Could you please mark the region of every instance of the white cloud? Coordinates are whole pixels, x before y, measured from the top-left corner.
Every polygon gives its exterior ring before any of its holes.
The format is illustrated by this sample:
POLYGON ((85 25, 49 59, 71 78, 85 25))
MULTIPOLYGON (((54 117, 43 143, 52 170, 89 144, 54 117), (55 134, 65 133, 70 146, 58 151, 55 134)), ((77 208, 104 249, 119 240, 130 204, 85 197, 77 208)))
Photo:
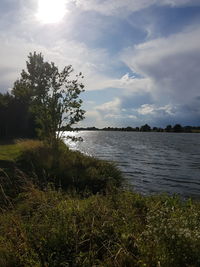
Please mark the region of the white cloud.
POLYGON ((169 36, 166 38, 161 38, 143 43, 125 51, 121 57, 131 70, 140 74, 142 78, 136 78, 126 74, 119 79, 106 81, 118 88, 122 88, 126 89, 122 97, 106 103, 97 108, 108 118, 112 118, 116 120, 121 118, 121 122, 125 118, 122 112, 126 112, 125 116, 132 115, 135 120, 137 116, 138 125, 145 120, 153 124, 157 121, 168 124, 181 121, 186 124, 197 123, 200 116, 199 101, 200 92, 199 88, 200 82, 200 64, 200 26, 186 28, 183 32, 169 36), (135 99, 141 106, 136 107, 135 99), (153 102, 149 103, 151 99, 153 102))
POLYGON ((143 115, 152 114, 154 113, 154 105, 144 104, 137 110, 138 112, 139 113, 143 115))
POLYGON ((120 120, 124 120, 122 119, 126 120, 128 119, 137 120, 137 117, 136 116, 131 114, 132 115, 125 114, 127 115, 119 114, 108 114, 103 117, 106 119, 120 120))
MULTIPOLYGON (((100 90, 106 88, 116 88, 123 89, 123 94, 126 95, 133 94, 131 93, 138 92, 151 92, 152 90, 152 83, 151 79, 147 78, 137 78, 134 76, 132 76, 130 77, 129 73, 127 73, 118 79, 114 79, 110 77, 103 75, 100 77, 99 78, 98 83, 95 84, 95 83, 92 79, 88 82, 92 82, 94 85, 93 89, 96 90, 100 90)), ((91 86, 92 85, 88 86, 91 87, 91 86)))
POLYGON ((140 92, 150 92, 152 89, 152 83, 151 79, 147 78, 141 78, 131 77, 127 74, 121 77, 122 78, 117 81, 116 82, 116 87, 121 88, 127 89, 127 93, 140 92))
POLYGON ((200 59, 200 28, 199 26, 195 28, 189 28, 183 32, 170 36, 167 38, 161 38, 146 42, 127 50, 123 53, 122 58, 129 67, 151 81, 149 89, 151 92, 154 98, 164 103, 183 104, 193 100, 196 97, 200 95, 199 87, 200 81, 200 67, 199 63, 200 59))
POLYGON ((144 104, 142 105, 141 106, 141 107, 137 109, 137 112, 142 115, 155 115, 157 116, 161 114, 161 113, 165 115, 171 115, 171 116, 175 115, 175 107, 172 106, 168 104, 169 105, 161 106, 158 107, 154 104, 144 104))
POLYGON ((13 85, 14 81, 19 77, 21 71, 25 66, 25 61, 29 52, 36 50, 39 51, 44 51, 44 47, 30 43, 27 42, 22 39, 19 39, 13 36, 14 37, 9 37, 5 38, 1 34, 0 39, 0 59, 1 57, 0 66, 0 83, 1 87, 0 90, 6 90, 13 85), (2 86, 4 86, 7 88, 2 88, 2 86))
POLYGON ((77 124, 77 127, 96 127, 101 128, 109 126, 109 125, 108 121, 106 121, 104 116, 102 116, 102 114, 96 110, 88 110, 85 115, 85 119, 77 124))
POLYGON ((119 113, 120 109, 120 103, 121 103, 119 98, 116 98, 112 101, 110 101, 96 107, 97 110, 104 113, 108 113, 108 112, 113 114, 114 112, 114 114, 119 113))
POLYGON ((29 53, 35 51, 43 53, 45 60, 52 61, 61 68, 67 65, 71 64, 76 72, 82 72, 85 77, 83 82, 85 85, 87 90, 96 90, 105 88, 104 84, 109 84, 109 78, 102 73, 105 72, 109 64, 110 60, 109 56, 104 49, 92 49, 88 48, 85 44, 77 41, 67 40, 62 39, 60 40, 55 40, 51 46, 47 45, 45 42, 41 42, 28 40, 24 38, 19 38, 11 32, 5 36, 5 34, 0 34, 0 59, 1 57, 0 66, 0 90, 4 91, 6 89, 13 86, 12 85, 14 82, 20 75, 22 68, 25 68, 25 62, 29 53), (5 86, 7 88, 2 88, 5 86))

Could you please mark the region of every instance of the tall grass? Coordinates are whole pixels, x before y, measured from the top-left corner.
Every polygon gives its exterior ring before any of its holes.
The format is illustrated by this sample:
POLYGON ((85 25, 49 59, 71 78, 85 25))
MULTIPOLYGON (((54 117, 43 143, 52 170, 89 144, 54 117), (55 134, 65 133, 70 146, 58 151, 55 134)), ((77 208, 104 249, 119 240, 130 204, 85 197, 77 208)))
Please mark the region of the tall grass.
POLYGON ((18 167, 30 176, 34 173, 38 178, 38 186, 46 186, 50 182, 54 184, 57 188, 61 188, 64 190, 74 189, 80 192, 87 190, 91 191, 92 193, 103 192, 109 187, 115 186, 120 187, 123 183, 123 178, 120 172, 115 165, 102 160, 86 156, 76 151, 71 151, 61 142, 59 149, 55 151, 52 148, 40 143, 35 144, 33 141, 33 144, 27 148, 22 143, 23 151, 16 161, 18 167))
POLYGON ((153 197, 146 197, 130 192, 117 191, 104 195, 94 195, 84 198, 76 194, 66 194, 49 189, 45 192, 31 187, 28 192, 21 194, 15 202, 15 209, 3 213, 0 219, 0 266, 49 266, 53 267, 64 266, 168 266, 200 266, 200 232, 199 223, 200 213, 199 204, 190 201, 182 202, 176 197, 161 196, 153 197))
MULTIPOLYGON (((93 193, 104 192, 112 187, 121 187, 123 184, 123 178, 120 171, 116 167, 115 165, 107 162, 86 156, 78 152, 71 151, 66 145, 61 142, 58 150, 54 151, 51 147, 37 140, 19 140, 14 143, 16 144, 1 146, 4 147, 0 152, 0 158, 6 154, 6 158, 0 162, 0 184, 3 192, 5 191, 7 196, 12 198, 17 196, 21 192, 22 192, 28 183, 32 183, 36 185, 41 189, 45 189, 49 183, 53 184, 56 189, 61 189, 66 191, 71 190, 75 190, 80 193, 86 190, 93 193)), ((4 193, 0 194, 4 199, 0 199, 1 203, 5 202, 4 193)))

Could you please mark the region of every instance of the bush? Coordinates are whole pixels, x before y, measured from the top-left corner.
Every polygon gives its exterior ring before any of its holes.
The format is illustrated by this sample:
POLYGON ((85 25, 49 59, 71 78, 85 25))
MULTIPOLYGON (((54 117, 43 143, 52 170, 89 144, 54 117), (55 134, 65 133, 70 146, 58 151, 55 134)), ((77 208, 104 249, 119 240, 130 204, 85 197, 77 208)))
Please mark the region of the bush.
POLYGON ((122 186, 123 180, 121 173, 114 164, 84 155, 79 152, 71 151, 61 142, 59 149, 55 151, 50 147, 39 142, 36 146, 32 145, 25 149, 23 149, 21 154, 16 161, 19 169, 22 170, 30 176, 38 177, 35 181, 40 187, 45 187, 49 183, 53 183, 56 187, 64 190, 73 189, 79 192, 87 190, 93 193, 104 192, 110 187, 118 187, 122 186))

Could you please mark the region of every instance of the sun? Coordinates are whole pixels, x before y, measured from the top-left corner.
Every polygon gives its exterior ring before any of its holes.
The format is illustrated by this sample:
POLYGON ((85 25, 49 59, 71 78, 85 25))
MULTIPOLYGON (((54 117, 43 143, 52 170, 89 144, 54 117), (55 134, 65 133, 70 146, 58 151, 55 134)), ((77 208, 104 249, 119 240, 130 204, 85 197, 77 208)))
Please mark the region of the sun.
POLYGON ((66 7, 66 0, 38 0, 38 11, 36 15, 37 19, 41 22, 45 24, 56 23, 60 22, 62 20, 66 13, 67 12, 66 7))

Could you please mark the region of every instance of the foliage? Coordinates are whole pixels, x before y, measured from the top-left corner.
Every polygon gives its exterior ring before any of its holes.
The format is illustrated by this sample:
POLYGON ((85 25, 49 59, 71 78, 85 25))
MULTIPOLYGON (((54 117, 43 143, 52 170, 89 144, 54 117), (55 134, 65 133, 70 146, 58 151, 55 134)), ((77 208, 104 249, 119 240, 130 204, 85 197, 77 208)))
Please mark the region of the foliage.
POLYGON ((24 190, 24 188, 30 183, 35 182, 35 176, 29 177, 23 171, 18 168, 16 163, 21 156, 28 151, 34 150, 35 148, 43 145, 42 142, 35 140, 18 140, 10 144, 0 145, 0 205, 7 205, 10 203, 9 199, 14 197, 24 190))
POLYGON ((22 70, 20 79, 15 82, 12 92, 16 99, 18 99, 30 106, 30 110, 34 115, 36 121, 38 134, 42 140, 47 140, 48 143, 52 145, 61 138, 62 131, 63 127, 69 127, 74 124, 83 119, 84 112, 81 108, 82 101, 79 97, 80 93, 84 91, 83 88, 84 88, 83 84, 79 82, 79 78, 83 78, 82 73, 77 74, 74 79, 70 79, 70 75, 72 75, 73 70, 71 65, 67 66, 61 71, 59 73, 58 67, 52 62, 50 63, 45 61, 41 53, 38 54, 36 52, 29 54, 27 64, 27 71, 22 70))
POLYGON ((143 132, 150 131, 151 131, 151 127, 147 124, 144 125, 140 127, 140 131, 145 131, 143 132))
POLYGON ((180 124, 176 124, 175 126, 174 124, 173 131, 176 132, 182 132, 183 130, 182 126, 180 124))
POLYGON ((94 195, 84 198, 76 194, 65 194, 48 189, 45 193, 32 187, 27 192, 20 195, 14 202, 15 209, 4 211, 0 219, 0 266, 6 266, 84 266, 125 266, 153 266, 170 266, 174 267, 183 266, 200 266, 200 260, 199 252, 200 246, 200 226, 199 218, 200 214, 199 203, 195 203, 189 200, 185 202, 176 197, 161 196, 151 197, 144 197, 135 193, 119 191, 110 192, 106 195, 94 195))
POLYGON ((6 139, 22 137, 33 137, 35 134, 35 126, 34 119, 31 113, 28 112, 29 106, 28 108, 28 104, 24 103, 19 99, 15 98, 15 97, 8 93, 4 94, 0 94, 0 139, 6 139))
MULTIPOLYGON (((49 146, 37 140, 23 140, 16 143, 17 144, 1 146, 0 157, 5 160, 0 161, 0 167, 8 174, 10 183, 6 184, 6 188, 12 187, 13 188, 17 186, 16 181, 20 183, 18 177, 21 171, 20 180, 23 180, 23 176, 28 177, 28 180, 35 183, 41 188, 46 188, 48 183, 53 183, 56 188, 61 188, 64 190, 74 189, 80 192, 87 190, 94 193, 101 192, 105 192, 109 187, 114 186, 121 187, 123 180, 121 173, 114 164, 83 155, 79 152, 71 151, 64 143, 60 142, 56 160, 54 157, 54 151, 51 146, 49 146), (12 164, 8 161, 13 161, 12 164)), ((6 181, 9 179, 5 179, 4 175, 0 176, 1 179, 6 181)))
POLYGON ((114 185, 118 187, 122 185, 122 177, 121 172, 117 169, 115 165, 102 160, 86 156, 76 151, 72 151, 68 149, 64 143, 60 142, 56 160, 54 157, 54 151, 51 146, 49 146, 42 144, 37 146, 33 149, 25 149, 16 162, 18 168, 22 170, 31 177, 34 172, 35 176, 39 177, 38 184, 41 188, 45 186, 50 182, 54 184, 56 188, 62 188, 63 190, 67 190, 71 188, 75 189, 80 192, 86 190, 86 189, 94 193, 105 191, 109 186, 114 185))

